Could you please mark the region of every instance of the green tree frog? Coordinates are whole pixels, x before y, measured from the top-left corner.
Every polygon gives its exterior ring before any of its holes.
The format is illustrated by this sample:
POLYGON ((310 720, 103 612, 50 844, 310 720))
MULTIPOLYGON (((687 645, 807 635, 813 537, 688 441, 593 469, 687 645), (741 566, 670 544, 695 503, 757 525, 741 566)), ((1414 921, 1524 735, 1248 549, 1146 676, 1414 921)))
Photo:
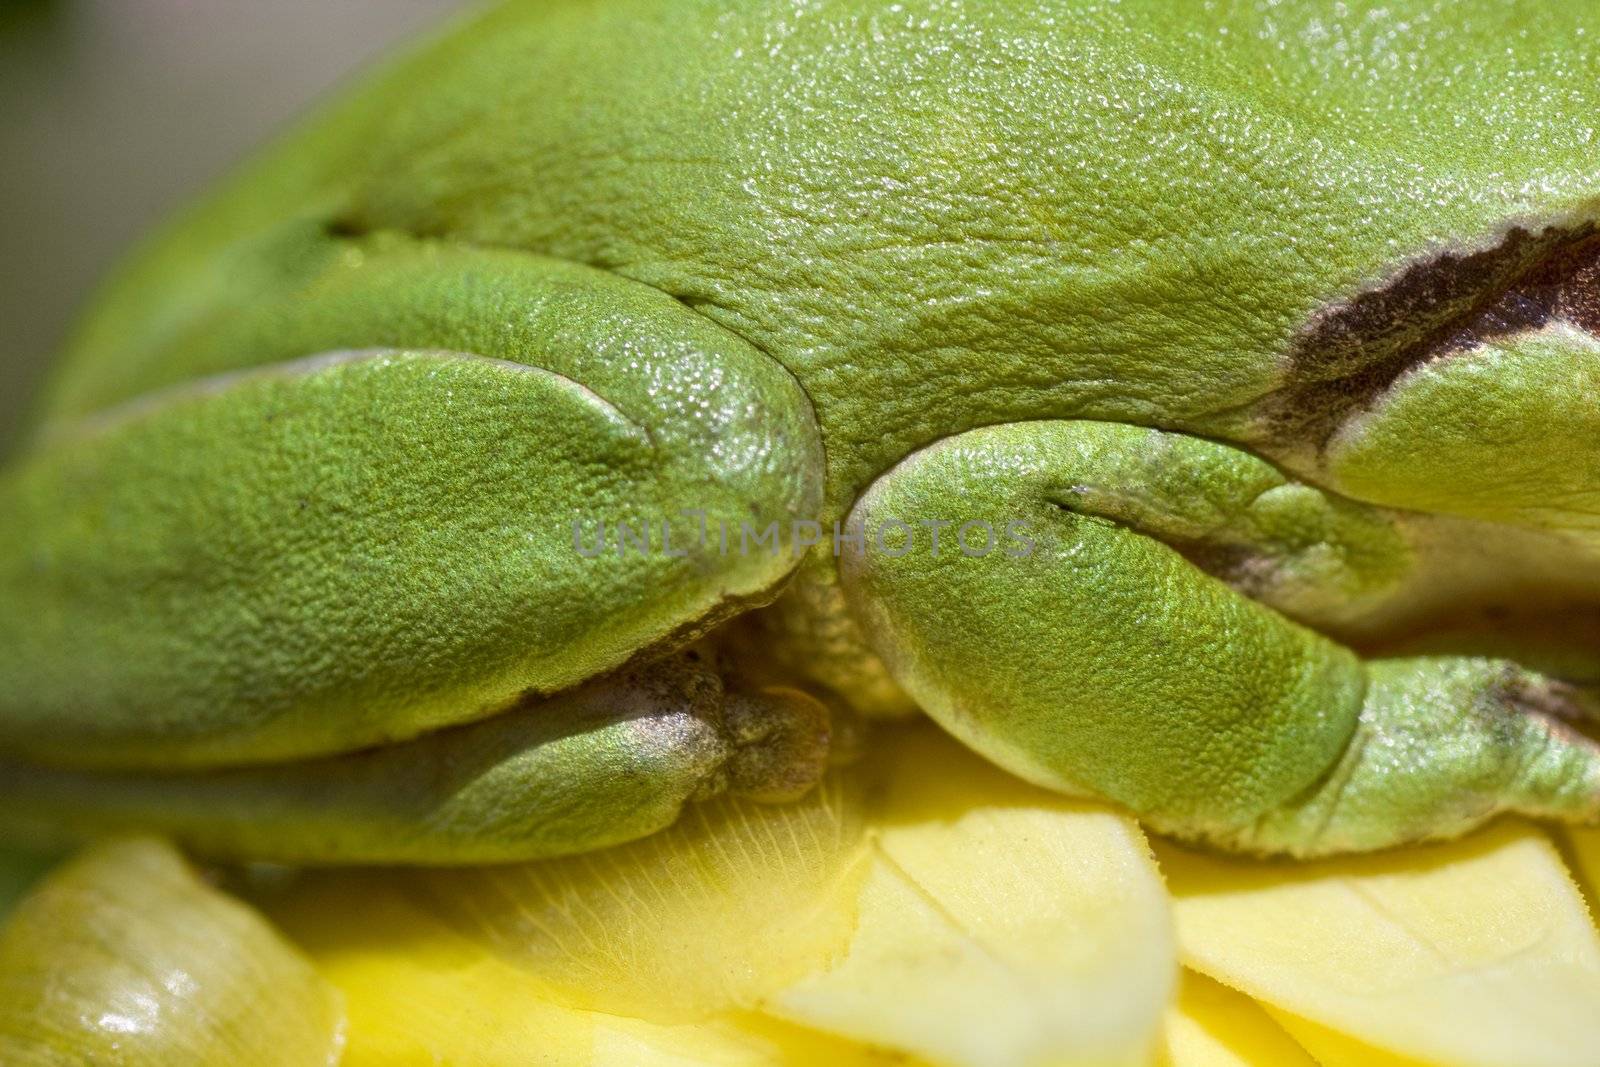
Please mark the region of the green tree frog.
POLYGON ((1600 609, 1600 7, 1578 3, 1084 0, 532 0, 496 6, 390 64, 281 140, 142 249, 109 284, 73 338, 29 442, 0 482, 0 833, 49 842, 133 829, 162 831, 201 853, 303 863, 479 863, 579 852, 652 833, 696 799, 728 789, 779 802, 806 791, 857 720, 921 711, 1002 767, 1035 783, 1120 804, 1158 831, 1233 851, 1310 856, 1456 835, 1502 811, 1578 821, 1600 818, 1600 749, 1584 735, 1600 609))

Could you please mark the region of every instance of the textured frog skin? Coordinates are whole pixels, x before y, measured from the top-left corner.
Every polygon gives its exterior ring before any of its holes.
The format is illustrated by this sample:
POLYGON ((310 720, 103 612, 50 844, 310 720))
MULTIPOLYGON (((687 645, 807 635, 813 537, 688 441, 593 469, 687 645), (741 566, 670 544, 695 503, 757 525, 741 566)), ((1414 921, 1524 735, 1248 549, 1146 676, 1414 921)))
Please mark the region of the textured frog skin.
MULTIPOLYGON (((1584 4, 1033 2, 545 2, 504 4, 388 67, 269 151, 141 252, 108 287, 70 346, 35 439, 0 487, 0 745, 32 775, 86 775, 66 831, 101 827, 153 778, 179 808, 208 768, 263 763, 267 790, 304 801, 303 762, 490 718, 700 638, 762 654, 731 668, 882 712, 915 704, 1017 774, 1120 801, 1171 832, 1266 851, 1323 852, 1456 833, 1504 808, 1586 819, 1600 811, 1600 757, 1561 721, 1587 706, 1584 692, 1495 658, 1382 659, 1385 648, 1461 615, 1562 617, 1600 603, 1600 294, 1599 17, 1584 4), (1004 557, 809 553, 574 554, 567 526, 586 516, 682 522, 684 510, 774 522, 872 520, 909 508, 908 521, 1033 515, 1058 554, 1006 567, 1004 557)), ((309 847, 290 821, 247 851, 347 859, 341 846, 309 847)), ((715 760, 682 764, 713 789, 744 742, 718 720, 715 760)), ((539 853, 609 841, 605 801, 600 815, 539 853)), ((599 745, 573 776, 618 774, 617 746, 599 745)), ((32 805, 27 826, 49 835, 53 806, 32 805)), ((392 828, 360 839, 377 859, 392 828)))

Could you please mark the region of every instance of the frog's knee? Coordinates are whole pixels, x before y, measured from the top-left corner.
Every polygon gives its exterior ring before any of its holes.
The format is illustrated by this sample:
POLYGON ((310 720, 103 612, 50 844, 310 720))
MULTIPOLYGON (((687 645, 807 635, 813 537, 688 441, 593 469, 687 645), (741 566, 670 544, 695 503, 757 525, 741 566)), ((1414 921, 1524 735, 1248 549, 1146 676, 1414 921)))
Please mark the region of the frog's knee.
POLYGON ((808 398, 782 365, 666 295, 601 271, 510 251, 445 247, 378 242, 261 322, 227 317, 190 340, 189 366, 230 372, 179 385, 59 429, 0 478, 0 748, 63 764, 160 767, 229 765, 314 757, 397 740, 500 711, 526 692, 554 693, 616 668, 646 649, 677 644, 774 594, 798 561, 791 551, 729 551, 720 528, 786 529, 820 507, 823 452, 808 398))
POLYGON ((1501 660, 1447 657, 1367 661, 1271 607, 1329 616, 1333 606, 1403 587, 1408 571, 1405 544, 1381 516, 1330 498, 1225 445, 1126 426, 1063 422, 991 427, 952 438, 908 459, 870 488, 851 517, 864 528, 865 550, 845 557, 841 573, 851 603, 896 679, 942 724, 996 761, 1031 780, 1124 803, 1157 830, 1238 849, 1307 855, 1372 848, 1458 834, 1503 810, 1582 821, 1600 817, 1600 749, 1565 722, 1584 708, 1578 693, 1501 660), (970 550, 973 538, 933 548, 930 519, 956 530, 964 523, 1015 524, 1013 549, 970 550))
MULTIPOLYGON (((1161 825, 1237 827, 1307 787, 1338 757, 1356 724, 1365 680, 1356 656, 1198 568, 1193 559, 1252 502, 1294 487, 1268 464, 1215 443, 1133 427, 1088 422, 1041 422, 990 427, 953 437, 912 456, 869 488, 850 517, 863 533, 864 549, 841 560, 843 581, 852 609, 897 681, 942 725, 1000 764, 1033 781, 1121 802, 1161 825)), ((1258 537, 1260 582, 1290 586, 1318 565, 1258 537)))

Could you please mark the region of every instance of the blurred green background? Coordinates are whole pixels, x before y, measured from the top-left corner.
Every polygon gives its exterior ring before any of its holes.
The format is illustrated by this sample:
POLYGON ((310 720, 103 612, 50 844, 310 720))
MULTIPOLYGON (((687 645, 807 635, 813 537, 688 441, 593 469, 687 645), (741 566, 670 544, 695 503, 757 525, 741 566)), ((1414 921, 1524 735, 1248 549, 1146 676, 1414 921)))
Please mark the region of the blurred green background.
POLYGON ((14 445, 26 409, 73 314, 97 282, 133 240, 337 82, 390 46, 466 4, 458 0, 0 0, 0 453, 14 445))

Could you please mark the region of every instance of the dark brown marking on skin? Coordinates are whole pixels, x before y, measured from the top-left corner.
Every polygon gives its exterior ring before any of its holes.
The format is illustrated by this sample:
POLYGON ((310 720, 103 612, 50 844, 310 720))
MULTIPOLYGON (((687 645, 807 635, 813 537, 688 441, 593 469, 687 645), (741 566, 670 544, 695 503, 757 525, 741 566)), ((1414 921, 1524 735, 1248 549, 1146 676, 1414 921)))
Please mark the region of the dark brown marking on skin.
POLYGON ((1367 407, 1409 369, 1557 319, 1600 335, 1600 227, 1591 223, 1569 229, 1548 228, 1536 233, 1513 228, 1499 245, 1469 254, 1447 253, 1407 268, 1389 282, 1317 314, 1296 340, 1289 355, 1289 382, 1272 396, 1266 413, 1275 438, 1313 442, 1320 449, 1348 418, 1367 407))
POLYGON ((1242 594, 1259 599, 1269 593, 1278 580, 1280 565, 1265 549, 1240 543, 1169 538, 1162 541, 1196 568, 1226 583, 1242 594))

